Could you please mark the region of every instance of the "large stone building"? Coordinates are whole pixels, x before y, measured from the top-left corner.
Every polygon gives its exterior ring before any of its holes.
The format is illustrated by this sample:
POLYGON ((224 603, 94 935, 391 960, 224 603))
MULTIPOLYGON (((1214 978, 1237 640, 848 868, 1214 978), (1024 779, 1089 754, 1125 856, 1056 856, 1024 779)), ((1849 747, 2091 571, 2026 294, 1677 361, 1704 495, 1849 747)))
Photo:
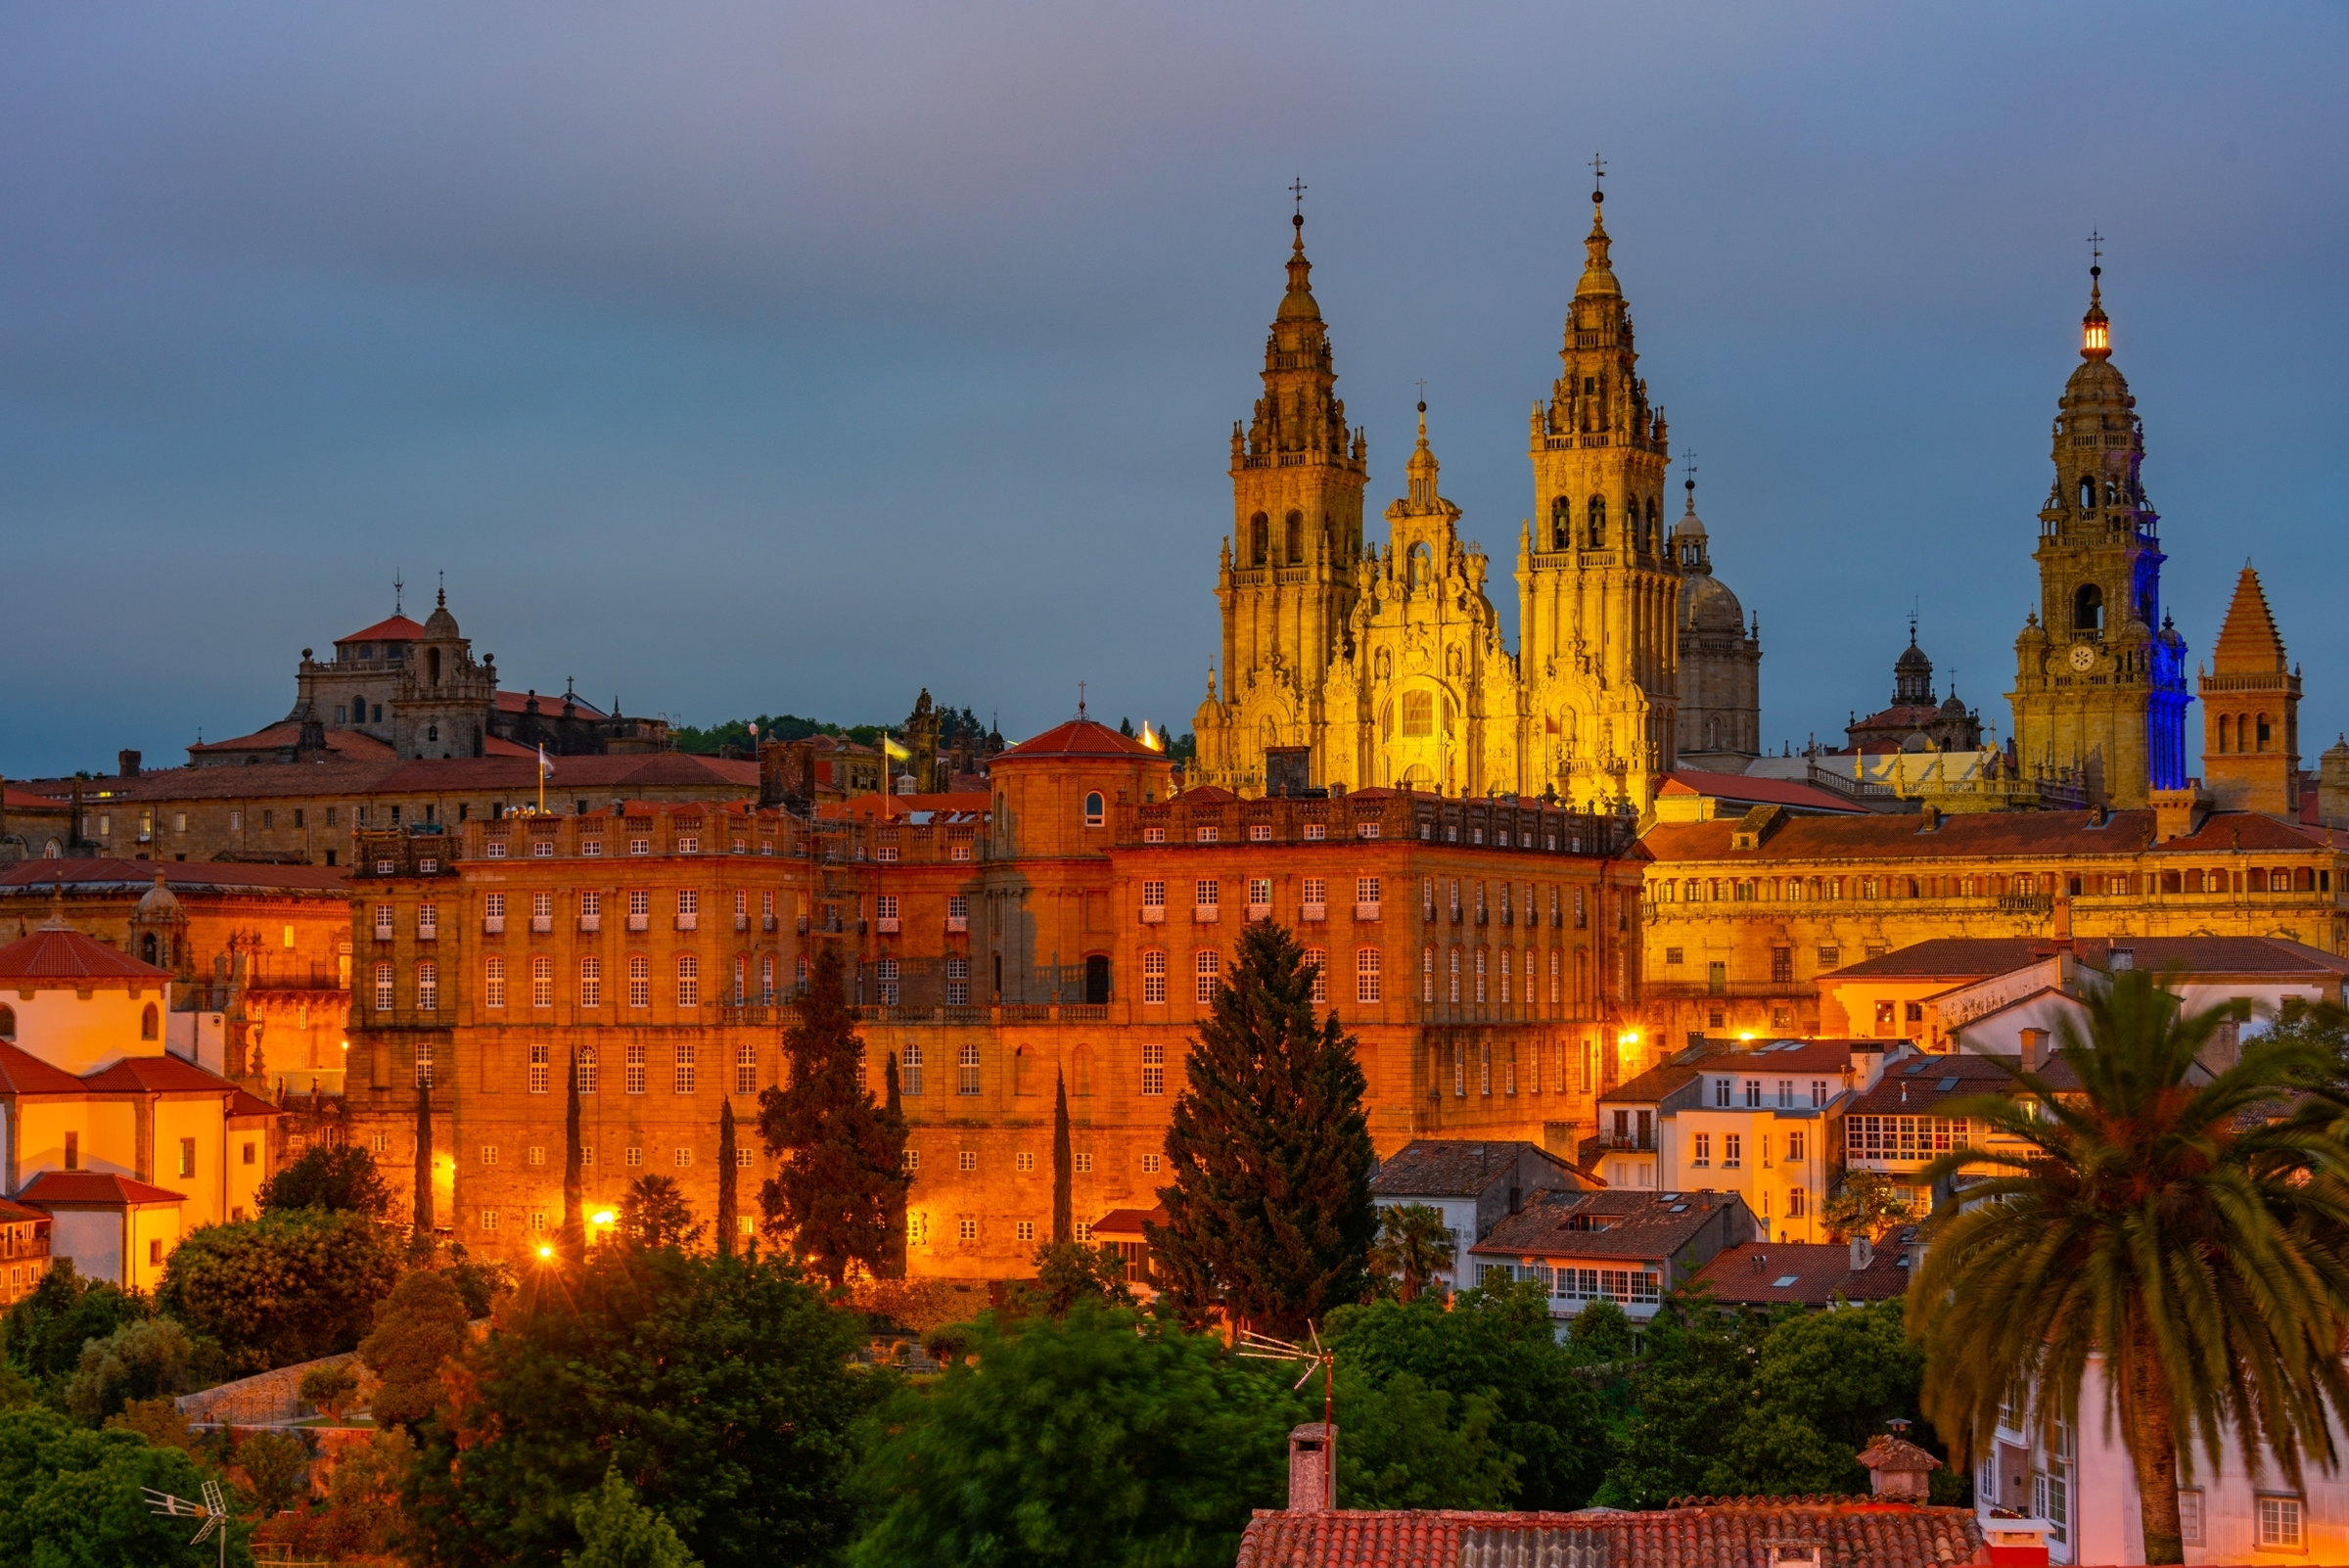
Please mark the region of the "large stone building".
POLYGON ((1667 539, 1661 506, 1669 451, 1667 424, 1638 374, 1633 327, 1595 198, 1586 265, 1568 312, 1555 384, 1530 416, 1536 514, 1521 530, 1516 557, 1520 649, 1506 648, 1489 593, 1490 557, 1459 534, 1460 509, 1442 494, 1423 406, 1404 496, 1388 507, 1385 544, 1364 548, 1360 504, 1367 482, 1366 442, 1346 428, 1326 327, 1311 289, 1300 224, 1251 422, 1232 434, 1233 531, 1223 544, 1217 588, 1222 618, 1221 669, 1195 716, 1200 780, 1246 795, 1286 787, 1407 787, 1446 795, 1547 797, 1589 811, 1646 807, 1681 748, 1681 648, 1690 634, 1722 671, 1700 694, 1706 744, 1730 753, 1754 750, 1756 637, 1714 623, 1735 598, 1711 592, 1697 620, 1682 627, 1683 548, 1704 559, 1701 524, 1679 543, 1667 539))
POLYGON ((1709 533, 1694 508, 1694 478, 1685 481, 1686 505, 1668 541, 1681 573, 1679 647, 1678 761, 1682 767, 1740 774, 1760 754, 1760 645, 1757 613, 1749 625, 1736 594, 1712 575, 1709 533))
POLYGON ((709 1213, 720 1098, 745 1117, 777 1075, 789 998, 816 943, 835 943, 851 957, 875 1088, 884 1052, 898 1058, 911 1133, 910 1267, 923 1275, 997 1276, 1023 1271, 1050 1222, 1053 1084, 1069 1091, 1078 1222, 1152 1206, 1186 1049, 1250 920, 1281 920, 1323 964, 1325 999, 1361 1042, 1373 1141, 1386 1152, 1425 1135, 1519 1138, 1570 1153, 1589 1130, 1591 1099, 1637 1059, 1620 1025, 1638 985, 1638 852, 1622 817, 1380 789, 1328 798, 1247 800, 1212 787, 1174 796, 1166 756, 1088 720, 1061 725, 994 759, 989 795, 890 797, 899 816, 863 810, 816 820, 760 807, 634 804, 576 815, 468 820, 446 835, 370 834, 354 870, 353 1126, 396 1174, 414 1169, 418 1079, 428 1078, 438 1216, 466 1244, 506 1252, 559 1220, 565 1064, 580 1051, 591 1201, 608 1207, 630 1176, 668 1174, 709 1213))
POLYGON ((320 662, 303 648, 294 707, 284 718, 250 735, 189 747, 190 761, 198 766, 322 760, 330 752, 352 760, 474 758, 546 751, 550 756, 658 752, 668 744, 667 721, 605 714, 568 690, 559 698, 500 690, 493 654, 476 659, 441 591, 433 614, 422 624, 399 614, 335 640, 335 658, 320 662))
POLYGON ((2212 667, 2196 680, 2204 717, 2203 770, 2208 794, 2221 807, 2270 813, 2297 820, 2302 807, 2298 723, 2301 679, 2289 664, 2256 573, 2247 561, 2213 652, 2212 667))
POLYGON ((2016 640, 2017 675, 2011 698, 2017 758, 2025 769, 2077 769, 2086 779, 2092 802, 2122 807, 2144 807, 2152 791, 2182 788, 2187 772, 2184 715, 2189 698, 2184 674, 2186 644, 2161 609, 2159 521, 2142 484, 2143 424, 2121 372, 2111 362, 2109 323, 2100 302, 2100 281, 2092 281, 2092 301, 2083 322, 2081 357, 2060 397, 2051 442, 2055 479, 2040 517, 2040 605, 2016 640))

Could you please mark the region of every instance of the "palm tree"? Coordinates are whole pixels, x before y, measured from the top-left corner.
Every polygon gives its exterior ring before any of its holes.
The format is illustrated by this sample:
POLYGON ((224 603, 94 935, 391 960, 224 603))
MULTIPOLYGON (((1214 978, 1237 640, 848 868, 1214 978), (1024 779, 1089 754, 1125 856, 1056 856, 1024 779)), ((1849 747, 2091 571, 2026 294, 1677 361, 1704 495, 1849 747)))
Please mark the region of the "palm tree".
POLYGON ((1429 1280, 1453 1264, 1454 1242, 1440 1211, 1422 1203, 1382 1208, 1380 1235, 1370 1250, 1368 1261, 1371 1271, 1381 1277, 1399 1277, 1399 1293, 1403 1302, 1414 1301, 1429 1280))
POLYGON ((1982 1097, 1951 1109, 1986 1129, 1992 1147, 1952 1152, 1925 1169, 1928 1180, 1969 1172, 1982 1177, 1928 1222, 1926 1258, 1907 1296, 1910 1330, 1927 1352, 1922 1409, 1961 1455, 1984 1453, 2004 1405, 2028 1398, 2042 1427, 2078 1419, 2083 1379, 2093 1357, 2103 1361, 2105 1406, 2130 1453, 2140 1495, 2145 1564, 2184 1562, 2177 1486, 2198 1444, 2216 1469, 2230 1432, 2251 1452, 2263 1444, 2295 1481, 2305 1453, 2329 1468, 2336 1456, 2327 1411, 2349 1408, 2341 1350, 2349 1330, 2349 1153, 2341 1098, 2305 1085, 2325 1082, 2325 1054, 2304 1044, 2248 1042, 2238 1063, 2213 1075, 2196 1061, 2228 1011, 2190 1014, 2151 973, 2123 971, 2084 998, 2085 1029, 2067 1018, 2058 1028, 2060 1071, 2014 1072, 2019 1094, 1982 1097))

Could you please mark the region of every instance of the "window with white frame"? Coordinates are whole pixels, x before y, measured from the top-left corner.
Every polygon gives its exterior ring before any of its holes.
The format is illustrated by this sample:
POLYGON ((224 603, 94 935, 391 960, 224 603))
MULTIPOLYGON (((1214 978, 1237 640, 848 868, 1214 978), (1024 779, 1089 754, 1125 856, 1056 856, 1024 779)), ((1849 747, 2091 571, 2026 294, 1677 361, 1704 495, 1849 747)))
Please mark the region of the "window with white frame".
POLYGON ((592 1096, 597 1092, 598 1077, 597 1066, 598 1062, 597 1047, 590 1044, 580 1046, 576 1053, 575 1072, 578 1092, 583 1096, 592 1096))
POLYGON ((627 960, 628 993, 628 1006, 633 1009, 645 1009, 650 1007, 650 968, 649 957, 642 955, 630 955, 627 960))
POLYGON ((1166 1046, 1162 1043, 1146 1043, 1141 1046, 1141 1094, 1145 1096, 1161 1096, 1165 1093, 1166 1074, 1166 1046))
POLYGON ((543 1042, 529 1046, 528 1073, 528 1092, 536 1095, 548 1094, 551 1084, 551 1046, 543 1042))
POLYGON ((1432 1003, 1435 999, 1436 949, 1432 946, 1423 947, 1421 977, 1421 1002, 1432 1003))
POLYGON ((693 1041, 678 1042, 673 1048, 673 1092, 680 1095, 690 1095, 696 1091, 697 1063, 697 1046, 693 1041))
POLYGON ((1381 949, 1374 947, 1358 948, 1356 964, 1357 999, 1359 1004, 1376 1004, 1382 1001, 1381 965, 1381 949))
POLYGON ((698 1008, 699 992, 699 974, 698 955, 691 953, 679 953, 676 959, 677 1005, 680 1009, 698 1008))
POLYGON ((484 959, 484 1006, 490 1008, 503 1008, 505 1004, 506 978, 505 969, 505 958, 493 955, 484 959))
POLYGON ((918 1098, 923 1092, 923 1079, 924 1059, 923 1047, 917 1042, 909 1042, 903 1048, 899 1057, 901 1095, 918 1098))
POLYGON ((734 1092, 739 1095, 755 1095, 758 1091, 758 1052, 755 1044, 747 1042, 738 1045, 736 1053, 734 1092))
POLYGON ((531 960, 532 1008, 551 1008, 553 1004, 553 965, 551 957, 546 955, 534 955, 531 960))
POLYGON ((647 1092, 648 1082, 647 1047, 641 1044, 632 1044, 626 1047, 625 1072, 625 1089, 628 1094, 641 1095, 647 1092))
MULTIPOLYGON (((2197 1546, 2206 1545, 2204 1538, 2204 1494, 2198 1489, 2181 1489, 2178 1494, 2182 1543, 2187 1545, 2197 1546)), ((1996 1496, 1993 1491, 1980 1494, 1986 1496, 1996 1496)), ((1991 1473, 1986 1460, 1986 1473, 1991 1473)))
POLYGON ((2256 1500, 2256 1545, 2261 1549, 2283 1550, 2304 1550, 2303 1506, 2300 1498, 2280 1495, 2261 1495, 2256 1500))
POLYGON ((601 970, 600 958, 588 956, 579 960, 579 979, 578 1005, 583 1009, 600 1009, 601 970))
POLYGON ((1168 958, 1164 949, 1147 949, 1141 955, 1143 986, 1142 1001, 1146 1004, 1163 1004, 1167 1001, 1168 958))
POLYGON ((878 1002, 885 1006, 897 1005, 899 997, 900 976, 899 960, 893 956, 884 956, 877 960, 877 973, 878 1002))
POLYGON ((1691 1141, 1691 1166, 1699 1168, 1708 1168, 1711 1164, 1712 1140, 1710 1132, 1700 1131, 1693 1133, 1691 1141))
POLYGON ((438 1011, 438 970, 437 961, 420 961, 416 967, 417 1004, 418 1011, 429 1013, 438 1011))
POLYGON ((951 955, 945 959, 945 1003, 950 1006, 969 1005, 970 990, 969 982, 970 960, 966 955, 951 955))
POLYGON ((414 1047, 414 1063, 415 1086, 429 1090, 434 1084, 434 1045, 430 1039, 418 1040, 414 1047))
POLYGON ((1213 949, 1202 949, 1195 954, 1195 1002, 1203 1006, 1212 1003, 1221 969, 1220 953, 1213 949))
POLYGON ((957 1096, 975 1096, 981 1093, 981 1066, 979 1045, 973 1041, 966 1041, 958 1048, 957 1069, 957 1096))
POLYGON ((1201 908, 1212 907, 1218 905, 1220 884, 1217 879, 1204 878, 1195 880, 1195 904, 1201 908))
POLYGON ((386 1013, 393 1008, 395 997, 395 974, 393 965, 380 962, 375 969, 375 1009, 386 1013))

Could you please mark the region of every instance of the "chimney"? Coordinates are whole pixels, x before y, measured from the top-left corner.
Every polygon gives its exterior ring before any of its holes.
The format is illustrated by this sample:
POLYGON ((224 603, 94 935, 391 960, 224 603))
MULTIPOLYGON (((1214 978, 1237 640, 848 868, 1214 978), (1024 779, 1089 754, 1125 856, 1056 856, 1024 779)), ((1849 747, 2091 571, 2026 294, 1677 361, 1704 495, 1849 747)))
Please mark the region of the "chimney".
POLYGON ((1850 1271, 1856 1274, 1865 1270, 1873 1264, 1873 1247, 1871 1239, 1864 1229, 1853 1232, 1849 1242, 1850 1271))
POLYGON ((118 775, 127 778, 140 776, 141 770, 141 751, 125 749, 117 753, 118 775))
POLYGON ((2031 1028, 2020 1031, 2021 1065, 2026 1072, 2036 1073, 2043 1071, 2050 1057, 2050 1033, 2047 1029, 2031 1028))
POLYGON ((2149 797, 2155 819, 2155 842, 2164 843, 2198 832, 2209 813, 2213 803, 2204 793, 2200 779, 2188 778, 2182 789, 2151 791, 2149 797))
POLYGON ((1289 1476, 1288 1512, 1328 1512, 1334 1505, 1331 1469, 1336 1432, 1335 1424, 1306 1423, 1293 1428, 1289 1440, 1289 1476))

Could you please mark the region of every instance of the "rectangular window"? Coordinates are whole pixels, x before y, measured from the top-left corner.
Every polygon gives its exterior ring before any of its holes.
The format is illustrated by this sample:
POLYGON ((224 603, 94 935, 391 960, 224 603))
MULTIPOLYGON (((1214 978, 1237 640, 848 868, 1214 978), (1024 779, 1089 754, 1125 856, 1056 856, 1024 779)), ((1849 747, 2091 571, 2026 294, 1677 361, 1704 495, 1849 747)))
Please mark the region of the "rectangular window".
POLYGON ((2302 1502, 2296 1497, 2263 1496, 2257 1499, 2257 1544, 2260 1548, 2297 1550, 2303 1548, 2302 1502))
POLYGON ((1092 1170, 1092 1154, 1088 1151, 1080 1151, 1073 1154, 1073 1165, 1074 1173, 1080 1175, 1090 1175, 1092 1170))
POLYGON ((647 1091, 647 1047, 640 1044, 630 1044, 626 1049, 625 1071, 626 1075, 626 1093, 639 1096, 647 1091))
POLYGON ((600 1007, 601 970, 600 959, 590 956, 581 959, 579 969, 579 1006, 583 1009, 595 1009, 600 1007))
POLYGON ((737 1046, 735 1068, 735 1094, 748 1096, 758 1093, 758 1062, 757 1047, 749 1042, 737 1046))
POLYGON ((1220 885, 1219 880, 1210 878, 1195 880, 1195 904, 1203 909, 1218 905, 1220 885))
POLYGON ((627 961, 628 989, 628 1006, 634 1009, 650 1008, 649 958, 641 955, 631 955, 627 961))
POLYGON ((1142 1044, 1141 1049, 1141 1094, 1145 1096, 1160 1096, 1165 1093, 1166 1074, 1166 1048, 1163 1044, 1142 1044))
POLYGON ((696 1090, 696 1044, 689 1042, 679 1042, 673 1048, 674 1093, 687 1096, 696 1090))
POLYGON ((692 1163, 692 1151, 690 1147, 677 1147, 673 1152, 673 1165, 679 1169, 689 1168, 692 1163))
POLYGON ((1727 1131, 1723 1136, 1723 1167, 1727 1168, 1738 1168, 1741 1164, 1741 1134, 1727 1131))
POLYGON ((1164 1004, 1167 998, 1168 961, 1165 950, 1151 949, 1142 953, 1143 998, 1144 1004, 1164 1004))
POLYGON ((1361 1004, 1379 1004, 1382 998, 1381 972, 1381 950, 1374 947, 1364 947, 1357 951, 1357 1001, 1361 1004))
POLYGON ((957 1217, 957 1235, 959 1241, 967 1243, 976 1241, 978 1237, 978 1222, 974 1217, 957 1217))
POLYGON ((698 956, 691 953, 677 954, 676 965, 677 1006, 681 1009, 698 1007, 698 956))
POLYGON ((639 1168, 643 1164, 641 1147, 631 1147, 623 1149, 623 1164, 628 1168, 639 1168))
POLYGON ((959 1047, 957 1062, 957 1094, 963 1096, 977 1096, 981 1091, 981 1076, 980 1049, 976 1042, 966 1041, 959 1047))
POLYGON ((1308 947, 1304 953, 1305 962, 1313 969, 1311 999, 1314 1005, 1325 1005, 1327 1001, 1327 954, 1325 950, 1315 947, 1308 947))
POLYGON ((1015 1170, 1022 1174, 1033 1173, 1036 1168, 1036 1158, 1033 1152, 1023 1151, 1015 1154, 1015 1170))
POLYGON ((484 1209, 480 1212, 480 1228, 485 1232, 493 1232, 498 1229, 500 1213, 497 1209, 484 1209))
POLYGON ((900 1056, 900 1092, 906 1097, 917 1097, 923 1094, 924 1050, 918 1042, 905 1044, 900 1056))
POLYGON ((529 1046, 528 1075, 528 1092, 536 1095, 549 1093, 551 1085, 551 1045, 539 1043, 529 1046))
POLYGON ((1788 1164, 1801 1164, 1806 1156, 1806 1139, 1804 1131, 1797 1130, 1789 1131, 1787 1135, 1786 1157, 1788 1164))
POLYGON ((395 985, 393 965, 382 962, 375 967, 375 1008, 380 1012, 388 1012, 393 1008, 395 985))
POLYGON ((438 969, 436 961, 425 961, 417 964, 417 1006, 420 1011, 430 1013, 438 1010, 438 969))
POLYGON ((970 961, 967 956, 955 955, 945 959, 945 1001, 948 1006, 963 1006, 969 1004, 969 985, 970 961))
POLYGON ((1375 906, 1381 904, 1381 878, 1374 876, 1357 877, 1357 901, 1359 905, 1375 906))
POLYGON ((908 1173, 919 1172, 919 1149, 908 1145, 902 1152, 902 1169, 908 1173))
POLYGON ((1030 1220, 1015 1221, 1015 1239, 1024 1242, 1031 1242, 1035 1240, 1036 1230, 1035 1221, 1030 1220))
POLYGON ((534 955, 531 960, 532 1007, 544 1009, 553 1007, 553 959, 546 955, 534 955))
POLYGON ((1195 954, 1195 1002, 1202 1006, 1212 1004, 1220 971, 1220 954, 1212 949, 1203 949, 1195 954))
POLYGON ((526 1157, 528 1165, 534 1167, 543 1167, 545 1163, 545 1146, 532 1145, 528 1148, 526 1157))
POLYGON ((1805 1188, 1799 1185, 1788 1188, 1786 1212, 1788 1219, 1801 1219, 1807 1216, 1807 1194, 1805 1188))
POLYGON ((497 1158, 498 1151, 496 1145, 483 1145, 480 1150, 481 1164, 485 1167, 493 1167, 498 1163, 497 1158))
MULTIPOLYGON (((393 905, 387 903, 380 903, 375 906, 375 936, 377 941, 389 941, 392 939, 394 929, 393 920, 393 905)), ((379 862, 379 874, 390 874, 391 866, 389 862, 379 862)))
POLYGON ((193 1177, 196 1174, 196 1148, 197 1140, 193 1137, 183 1137, 178 1140, 179 1144, 178 1176, 183 1178, 193 1177))
POLYGON ((2205 1545, 2203 1521, 2203 1494, 2197 1489, 2182 1489, 2178 1494, 2182 1540, 2184 1545, 2197 1546, 2205 1545))
POLYGON ((1711 1133, 1702 1131, 1693 1133, 1691 1165, 1695 1167, 1709 1167, 1711 1162, 1711 1133))
POLYGON ((957 1171, 964 1173, 975 1173, 977 1169, 977 1154, 975 1150, 966 1149, 958 1151, 957 1162, 957 1171))
POLYGON ((1146 1175, 1160 1174, 1162 1169, 1162 1157, 1156 1153, 1146 1153, 1141 1156, 1141 1170, 1146 1175))

